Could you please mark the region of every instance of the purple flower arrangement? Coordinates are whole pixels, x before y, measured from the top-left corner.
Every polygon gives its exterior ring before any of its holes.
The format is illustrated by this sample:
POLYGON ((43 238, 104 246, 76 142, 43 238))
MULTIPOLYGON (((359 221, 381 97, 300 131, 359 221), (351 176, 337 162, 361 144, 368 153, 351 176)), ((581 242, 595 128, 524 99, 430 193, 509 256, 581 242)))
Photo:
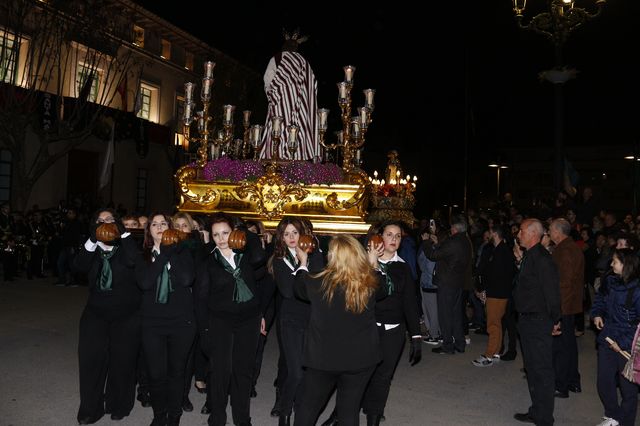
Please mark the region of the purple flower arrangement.
MULTIPOLYGON (((332 163, 320 164, 316 164, 305 161, 288 161, 281 168, 281 173, 285 182, 290 183, 317 184, 329 184, 342 182, 343 178, 343 172, 340 167, 332 163)), ((224 181, 239 182, 244 180, 253 181, 257 179, 266 172, 260 161, 248 160, 233 160, 228 157, 222 157, 222 158, 210 161, 206 164, 203 170, 203 176, 206 181, 224 181)))

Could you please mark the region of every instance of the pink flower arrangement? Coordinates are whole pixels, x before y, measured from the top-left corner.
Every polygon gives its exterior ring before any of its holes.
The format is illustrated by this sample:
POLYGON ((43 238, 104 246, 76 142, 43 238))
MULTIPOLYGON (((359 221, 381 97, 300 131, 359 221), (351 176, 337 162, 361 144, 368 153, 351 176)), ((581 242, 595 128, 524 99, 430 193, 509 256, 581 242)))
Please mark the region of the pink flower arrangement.
MULTIPOLYGON (((323 164, 316 164, 305 161, 291 161, 284 164, 281 168, 281 173, 286 183, 321 184, 328 184, 342 182, 343 176, 343 172, 341 168, 336 165, 331 163, 323 164)), ((210 161, 206 164, 203 170, 203 176, 206 181, 218 181, 222 180, 234 182, 239 182, 245 180, 251 181, 255 180, 266 172, 261 162, 252 160, 233 160, 228 157, 222 157, 222 158, 210 161)))

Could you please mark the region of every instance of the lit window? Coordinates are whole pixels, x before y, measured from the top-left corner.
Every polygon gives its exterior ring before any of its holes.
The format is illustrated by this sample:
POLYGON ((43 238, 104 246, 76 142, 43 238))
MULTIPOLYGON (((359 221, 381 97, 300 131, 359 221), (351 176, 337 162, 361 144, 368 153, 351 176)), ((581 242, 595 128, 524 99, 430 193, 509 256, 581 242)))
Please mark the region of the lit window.
POLYGON ((100 81, 101 73, 99 70, 94 67, 89 67, 80 63, 78 63, 76 80, 77 84, 76 88, 78 97, 87 96, 86 100, 96 103, 98 96, 98 90, 100 81))
POLYGON ((145 33, 144 28, 134 25, 133 28, 133 44, 137 45, 139 47, 143 48, 144 46, 144 38, 145 33))
POLYGON ((7 83, 14 83, 18 50, 16 49, 14 37, 10 34, 6 32, 0 33, 0 81, 7 83))
POLYGON ((159 88, 147 83, 141 83, 136 100, 135 111, 137 117, 158 123, 159 119, 159 108, 158 104, 159 98, 159 88))
POLYGON ((168 41, 163 39, 162 42, 162 51, 161 56, 163 59, 170 60, 171 58, 171 43, 168 41))
POLYGON ((186 53, 185 64, 185 68, 189 70, 193 70, 194 68, 194 56, 192 53, 188 52, 186 53))

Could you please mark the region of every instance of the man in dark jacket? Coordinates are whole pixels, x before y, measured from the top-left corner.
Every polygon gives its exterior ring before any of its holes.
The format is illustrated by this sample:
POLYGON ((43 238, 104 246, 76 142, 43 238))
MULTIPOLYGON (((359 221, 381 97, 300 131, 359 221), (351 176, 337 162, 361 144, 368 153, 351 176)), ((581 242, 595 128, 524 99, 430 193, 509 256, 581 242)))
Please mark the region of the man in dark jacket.
POLYGON ((566 219, 556 219, 551 224, 549 230, 550 237, 555 245, 552 256, 559 273, 562 317, 561 322, 561 333, 553 337, 553 356, 556 379, 556 397, 567 398, 569 391, 576 392, 581 392, 580 375, 578 369, 578 351, 575 332, 575 314, 581 313, 583 309, 584 279, 585 261, 583 252, 570 236, 571 230, 571 225, 566 219))
POLYGON ((463 288, 471 288, 473 247, 467 233, 467 221, 462 217, 454 217, 451 226, 451 236, 438 245, 438 237, 431 233, 428 240, 423 241, 423 250, 427 258, 436 262, 434 279, 438 287, 438 315, 443 341, 442 346, 431 350, 436 353, 454 354, 454 351, 465 352, 465 339, 462 320, 462 294, 463 288))
POLYGON ((516 271, 514 253, 504 240, 508 231, 503 225, 494 225, 490 234, 491 242, 495 247, 483 270, 482 281, 485 287, 486 297, 487 323, 487 330, 489 337, 484 354, 472 362, 475 366, 482 367, 491 366, 499 353, 502 345, 502 321, 512 289, 514 276, 516 271))
POLYGON ((515 307, 519 314, 518 330, 519 330, 530 396, 533 403, 527 413, 515 413, 514 418, 519 421, 540 425, 553 425, 555 377, 552 359, 552 332, 559 330, 559 322, 561 315, 561 308, 558 271, 548 251, 540 243, 545 229, 538 219, 526 219, 521 225, 518 235, 519 245, 527 250, 522 258, 514 294, 515 307))

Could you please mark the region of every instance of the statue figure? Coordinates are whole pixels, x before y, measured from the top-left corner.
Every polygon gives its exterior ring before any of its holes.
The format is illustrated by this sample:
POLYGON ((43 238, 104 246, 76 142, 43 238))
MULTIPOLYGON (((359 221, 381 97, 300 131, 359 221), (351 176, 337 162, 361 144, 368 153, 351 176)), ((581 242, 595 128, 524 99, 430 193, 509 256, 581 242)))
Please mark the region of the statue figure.
POLYGON ((289 135, 285 129, 290 125, 295 125, 299 126, 298 139, 299 143, 292 159, 299 160, 320 160, 320 148, 318 135, 317 102, 317 82, 314 74, 308 62, 297 51, 299 44, 306 41, 307 37, 300 37, 298 29, 292 34, 284 33, 285 42, 280 52, 271 58, 264 75, 265 90, 269 103, 263 138, 264 143, 259 158, 271 158, 272 150, 271 138, 272 128, 271 118, 275 116, 283 116, 281 139, 279 150, 279 158, 288 159, 292 158, 287 149, 289 135))
POLYGON ((399 181, 399 179, 404 177, 402 167, 398 158, 398 153, 396 150, 392 150, 387 153, 388 160, 387 167, 385 173, 385 179, 386 183, 390 183, 392 179, 399 181))

